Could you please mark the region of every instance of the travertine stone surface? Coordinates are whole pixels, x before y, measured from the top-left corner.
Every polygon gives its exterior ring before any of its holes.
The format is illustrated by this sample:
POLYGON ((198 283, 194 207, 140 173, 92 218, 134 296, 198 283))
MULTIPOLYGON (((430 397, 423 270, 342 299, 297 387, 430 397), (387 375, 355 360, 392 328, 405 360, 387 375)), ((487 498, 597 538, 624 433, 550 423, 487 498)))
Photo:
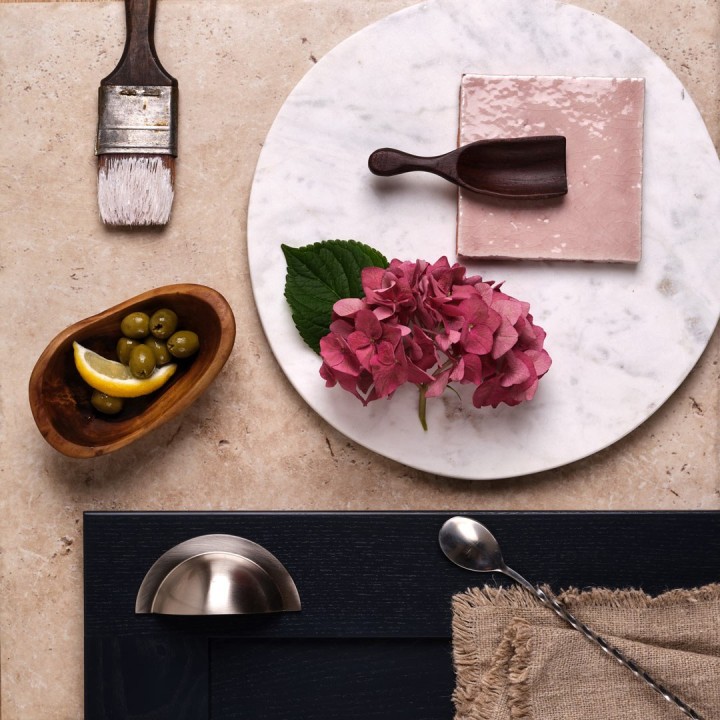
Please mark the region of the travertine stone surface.
MULTIPOLYGON (((158 9, 157 50, 166 68, 179 79, 181 92, 180 147, 174 215, 165 231, 108 231, 97 220, 94 142, 97 84, 114 67, 122 45, 122 3, 7 3, 0 6, 0 168, 0 299, 4 345, 1 402, 2 421, 0 477, 0 703, 2 720, 65 720, 82 716, 82 511, 87 510, 338 509, 720 509, 720 340, 717 331, 695 369, 670 400, 636 431, 598 455, 558 470, 510 481, 472 482, 450 480, 408 469, 351 443, 317 417, 294 392, 272 357, 259 324, 250 289, 245 248, 246 210, 255 162, 272 120, 296 82, 337 43, 371 22, 412 3, 407 0, 162 0, 158 9), (212 388, 185 414, 130 448, 94 461, 74 461, 58 455, 39 437, 27 404, 27 383, 34 361, 52 337, 68 324, 154 286, 181 281, 205 282, 225 294, 236 312, 239 334, 231 360, 212 388), (186 11, 181 34, 164 34, 163 17, 186 11)), ((670 65, 700 109, 717 146, 720 141, 720 98, 718 94, 720 7, 717 1, 582 0, 576 4, 604 15, 634 32, 670 65)))

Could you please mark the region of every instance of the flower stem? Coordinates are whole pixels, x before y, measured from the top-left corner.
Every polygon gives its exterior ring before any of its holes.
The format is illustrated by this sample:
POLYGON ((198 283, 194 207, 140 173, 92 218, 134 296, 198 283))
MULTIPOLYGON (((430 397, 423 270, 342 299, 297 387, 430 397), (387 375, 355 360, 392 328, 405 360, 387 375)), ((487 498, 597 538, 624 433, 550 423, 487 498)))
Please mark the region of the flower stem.
POLYGON ((426 397, 427 385, 421 384, 419 387, 419 394, 418 413, 419 419, 424 431, 427 431, 428 429, 426 418, 426 397))

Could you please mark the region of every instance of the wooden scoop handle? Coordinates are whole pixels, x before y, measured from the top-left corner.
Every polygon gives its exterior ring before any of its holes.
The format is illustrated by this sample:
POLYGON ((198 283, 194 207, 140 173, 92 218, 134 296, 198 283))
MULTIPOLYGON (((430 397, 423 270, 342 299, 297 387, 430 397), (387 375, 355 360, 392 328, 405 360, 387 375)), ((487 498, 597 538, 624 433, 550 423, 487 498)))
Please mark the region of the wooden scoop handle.
POLYGON ((373 152, 368 159, 368 167, 373 174, 381 176, 391 176, 414 171, 437 172, 437 158, 420 157, 391 148, 382 148, 373 152))
POLYGON ((156 0, 125 0, 126 30, 126 42, 122 56, 117 66, 112 73, 101 81, 101 85, 131 85, 177 86, 177 81, 165 71, 158 59, 154 43, 154 30, 156 7, 156 0))

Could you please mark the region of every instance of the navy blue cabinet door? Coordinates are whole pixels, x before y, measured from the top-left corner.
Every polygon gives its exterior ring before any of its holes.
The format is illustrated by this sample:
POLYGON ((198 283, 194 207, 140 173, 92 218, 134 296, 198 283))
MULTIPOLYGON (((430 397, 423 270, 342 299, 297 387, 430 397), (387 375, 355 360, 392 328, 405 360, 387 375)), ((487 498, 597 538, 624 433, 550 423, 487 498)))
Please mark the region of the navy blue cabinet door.
POLYGON ((653 594, 675 587, 691 587, 718 581, 716 560, 720 553, 720 512, 566 513, 457 512, 379 513, 86 513, 84 521, 85 583, 85 720, 338 720, 452 720, 454 676, 451 643, 451 597, 475 584, 506 584, 503 577, 473 575, 449 563, 437 546, 437 533, 443 522, 453 514, 467 514, 485 523, 500 540, 507 561, 534 582, 546 582, 557 591, 568 586, 639 587, 653 594), (251 616, 179 617, 134 614, 135 597, 146 571, 168 548, 196 536, 213 533, 235 534, 263 545, 285 565, 297 585, 302 604, 301 612, 251 616))

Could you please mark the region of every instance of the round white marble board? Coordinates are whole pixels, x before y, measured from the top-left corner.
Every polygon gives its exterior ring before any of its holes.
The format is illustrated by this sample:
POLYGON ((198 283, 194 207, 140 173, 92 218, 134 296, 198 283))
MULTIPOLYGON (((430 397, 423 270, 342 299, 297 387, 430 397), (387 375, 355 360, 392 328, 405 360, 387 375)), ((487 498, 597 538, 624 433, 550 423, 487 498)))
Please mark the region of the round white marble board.
POLYGON ((396 13, 353 35, 321 59, 293 90, 274 121, 259 158, 249 203, 248 254, 254 297, 271 348, 292 385, 320 416, 350 439, 386 457, 427 472, 463 479, 498 479, 542 471, 584 458, 616 442, 648 418, 677 388, 698 360, 716 325, 720 309, 720 163, 700 114, 676 77, 656 55, 629 32, 596 14, 551 0, 431 0, 396 13), (377 147, 390 146, 421 154, 439 154, 456 146, 459 84, 462 73, 634 77, 646 79, 642 261, 636 266, 550 262, 465 263, 485 279, 505 280, 505 292, 530 303, 536 322, 547 330, 546 346, 554 361, 534 400, 517 407, 475 409, 466 390, 427 402, 429 431, 423 432, 416 414, 417 390, 404 386, 392 397, 366 406, 338 387, 327 389, 318 372, 321 360, 299 338, 283 295, 286 268, 280 245, 300 246, 330 238, 355 239, 377 248, 389 258, 437 260, 442 254, 455 261, 456 189, 435 177, 416 174, 390 179, 376 178, 367 171, 367 157, 377 147))

